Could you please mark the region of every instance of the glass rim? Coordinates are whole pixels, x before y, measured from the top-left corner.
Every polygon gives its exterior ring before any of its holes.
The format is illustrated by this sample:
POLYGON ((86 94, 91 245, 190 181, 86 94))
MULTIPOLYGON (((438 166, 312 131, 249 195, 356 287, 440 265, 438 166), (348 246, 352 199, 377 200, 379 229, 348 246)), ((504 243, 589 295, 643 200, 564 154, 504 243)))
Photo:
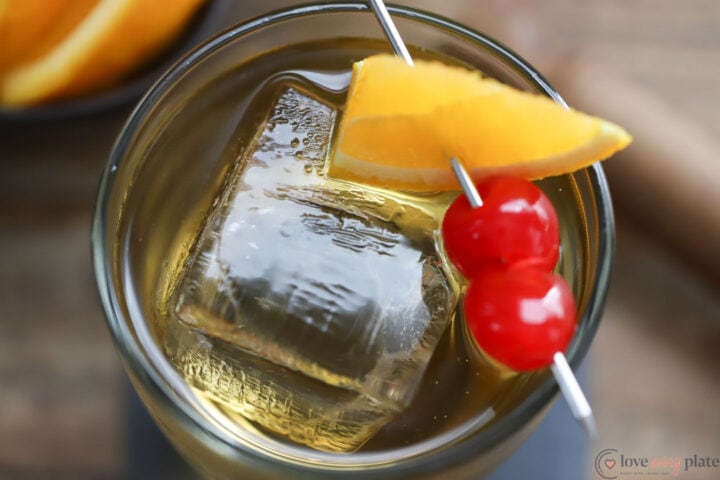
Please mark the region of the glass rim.
MULTIPOLYGON (((207 425, 207 418, 198 413, 199 401, 169 363, 155 343, 147 325, 133 321, 133 316, 126 317, 115 289, 110 241, 116 238, 107 236, 108 230, 107 214, 117 172, 131 144, 134 134, 142 125, 152 106, 180 77, 200 60, 238 38, 268 26, 310 15, 359 12, 372 14, 371 8, 364 2, 324 2, 291 7, 258 16, 220 32, 188 53, 158 79, 133 110, 118 136, 100 181, 92 224, 92 253, 96 283, 107 323, 125 366, 134 378, 169 401, 172 407, 203 432, 226 445, 248 452, 248 448, 225 432, 207 425)), ((550 374, 538 387, 510 412, 483 428, 481 433, 469 436, 451 446, 432 452, 423 451, 407 457, 398 454, 404 450, 413 451, 413 446, 378 452, 355 453, 345 457, 349 461, 338 463, 338 455, 299 447, 315 460, 330 461, 328 465, 302 464, 289 460, 292 467, 303 469, 314 467, 347 474, 360 473, 345 468, 362 466, 366 473, 435 470, 439 466, 466 462, 473 456, 491 449, 520 430, 548 405, 560 390, 550 374)), ((576 334, 567 351, 568 361, 573 368, 577 367, 586 354, 599 324, 607 292, 614 254, 615 239, 614 218, 608 185, 602 167, 597 163, 573 175, 587 175, 593 197, 592 206, 596 209, 598 225, 597 252, 597 265, 588 281, 592 284, 583 317, 579 320, 576 334)), ((415 8, 388 4, 388 10, 394 16, 413 21, 453 34, 496 55, 516 73, 554 100, 567 107, 561 96, 531 65, 502 43, 448 18, 415 8)), ((255 451, 257 458, 273 463, 277 457, 255 451)))

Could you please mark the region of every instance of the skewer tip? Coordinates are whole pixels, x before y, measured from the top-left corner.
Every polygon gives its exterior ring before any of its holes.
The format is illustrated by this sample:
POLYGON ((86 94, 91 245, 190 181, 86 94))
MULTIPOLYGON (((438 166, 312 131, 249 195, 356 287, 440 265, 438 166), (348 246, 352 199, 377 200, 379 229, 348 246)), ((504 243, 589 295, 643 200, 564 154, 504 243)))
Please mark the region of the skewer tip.
POLYGON ((565 356, 561 351, 554 354, 552 367, 551 368, 562 393, 573 415, 592 439, 597 438, 598 434, 596 425, 591 407, 567 361, 565 356))
POLYGON ((594 416, 591 411, 590 414, 577 419, 585 431, 588 436, 591 440, 597 440, 599 436, 594 416))
POLYGON ((369 0, 370 5, 372 10, 375 14, 385 33, 396 55, 403 59, 409 66, 413 66, 414 64, 412 57, 396 27, 383 0, 369 0))

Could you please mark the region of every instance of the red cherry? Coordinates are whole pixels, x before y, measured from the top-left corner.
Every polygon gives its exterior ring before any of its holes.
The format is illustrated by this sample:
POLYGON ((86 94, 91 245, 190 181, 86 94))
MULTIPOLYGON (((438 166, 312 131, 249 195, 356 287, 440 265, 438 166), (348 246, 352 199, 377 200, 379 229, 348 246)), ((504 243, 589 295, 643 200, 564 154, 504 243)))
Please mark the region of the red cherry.
POLYGON ((576 310, 572 293, 563 278, 548 272, 531 269, 507 269, 503 270, 487 270, 470 281, 464 301, 465 316, 471 332, 480 347, 491 357, 514 370, 525 371, 546 367, 552 363, 554 354, 565 350, 573 335, 576 323, 576 310))
POLYGON ((516 264, 551 271, 557 262, 559 253, 559 231, 557 215, 551 202, 543 192, 531 182, 517 177, 494 177, 479 183, 477 187, 483 202, 482 207, 472 208, 464 195, 459 196, 448 209, 443 220, 442 231, 445 248, 449 258, 466 278, 471 278, 480 270, 489 264, 496 263, 507 266, 516 264))

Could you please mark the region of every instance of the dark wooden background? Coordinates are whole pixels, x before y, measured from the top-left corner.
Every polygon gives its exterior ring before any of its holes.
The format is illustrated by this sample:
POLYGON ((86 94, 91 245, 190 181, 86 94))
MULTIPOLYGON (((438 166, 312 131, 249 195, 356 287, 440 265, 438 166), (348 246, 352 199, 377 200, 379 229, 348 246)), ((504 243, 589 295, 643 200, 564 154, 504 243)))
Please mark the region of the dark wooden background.
MULTIPOLYGON (((0 124, 0 479, 51 478, 123 478, 126 462, 127 389, 121 367, 104 322, 91 273, 89 227, 97 182, 113 140, 129 109, 125 108, 87 118, 48 123, 20 122, 0 124)), ((691 268, 666 244, 628 220, 620 208, 617 265, 605 317, 592 349, 588 372, 593 402, 603 437, 591 447, 591 459, 601 448, 613 448, 638 456, 720 455, 720 310, 719 287, 691 268)), ((530 0, 515 2, 415 2, 492 31, 508 44, 529 45, 523 34, 536 28, 612 67, 617 74, 662 100, 675 114, 690 119, 704 135, 717 139, 720 134, 720 3, 716 0, 530 0), (515 16, 517 7, 533 28, 509 27, 497 16, 515 16)), ((235 19, 273 5, 284 6, 294 2, 247 2, 235 19)), ((684 473, 682 478, 720 479, 720 469, 684 473)), ((532 61, 545 62, 535 50, 516 47, 532 61)), ((596 478, 589 463, 586 478, 596 478)))

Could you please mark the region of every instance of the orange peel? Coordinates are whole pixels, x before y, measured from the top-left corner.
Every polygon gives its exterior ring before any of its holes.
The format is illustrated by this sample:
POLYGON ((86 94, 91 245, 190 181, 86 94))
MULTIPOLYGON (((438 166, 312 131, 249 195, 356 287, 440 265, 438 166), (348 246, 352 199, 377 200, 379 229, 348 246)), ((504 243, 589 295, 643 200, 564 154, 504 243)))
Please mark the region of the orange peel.
POLYGON ((151 59, 176 38, 205 0, 81 0, 69 2, 66 6, 64 1, 6 0, 0 7, 0 25, 13 26, 5 34, 13 36, 13 51, 4 59, 0 59, 0 103, 10 107, 21 107, 75 96, 108 87, 151 59), (33 27, 24 32, 22 26, 36 20, 32 17, 40 17, 45 28, 39 30, 33 27))
POLYGON ((346 106, 335 141, 334 154, 329 163, 329 174, 334 177, 398 190, 415 191, 455 190, 459 187, 450 167, 450 159, 457 156, 474 179, 500 174, 535 179, 572 172, 609 157, 629 144, 632 138, 625 130, 611 122, 568 109, 544 96, 517 90, 473 71, 432 61, 416 61, 412 68, 398 58, 384 54, 371 57, 355 64, 346 106))

